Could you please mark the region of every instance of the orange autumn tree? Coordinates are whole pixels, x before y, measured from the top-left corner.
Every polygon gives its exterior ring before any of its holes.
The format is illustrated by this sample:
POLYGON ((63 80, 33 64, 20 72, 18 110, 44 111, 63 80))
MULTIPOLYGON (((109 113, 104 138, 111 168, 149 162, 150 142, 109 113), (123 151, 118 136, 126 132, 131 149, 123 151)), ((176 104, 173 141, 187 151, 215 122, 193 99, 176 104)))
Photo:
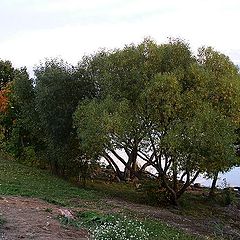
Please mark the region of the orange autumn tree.
POLYGON ((9 105, 9 95, 11 91, 10 88, 10 84, 7 84, 6 88, 5 88, 1 90, 0 91, 0 112, 2 113, 6 113, 7 110, 9 105))
POLYGON ((8 61, 0 60, 0 112, 2 113, 6 113, 9 103, 9 95, 11 91, 11 84, 14 78, 14 69, 10 61, 8 61))
POLYGON ((12 117, 12 112, 10 106, 10 102, 12 85, 14 78, 15 74, 15 70, 12 65, 10 61, 8 61, 0 60, 0 138, 1 150, 3 150, 7 140, 9 138, 12 124, 13 124, 12 117))

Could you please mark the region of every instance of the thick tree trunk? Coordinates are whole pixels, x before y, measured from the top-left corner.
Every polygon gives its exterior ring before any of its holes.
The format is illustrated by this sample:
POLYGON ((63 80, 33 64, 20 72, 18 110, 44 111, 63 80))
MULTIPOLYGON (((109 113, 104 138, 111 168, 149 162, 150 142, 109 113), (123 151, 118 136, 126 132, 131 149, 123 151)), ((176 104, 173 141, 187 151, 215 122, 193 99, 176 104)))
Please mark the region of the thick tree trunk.
POLYGON ((175 206, 179 206, 179 204, 177 200, 178 200, 176 193, 173 194, 172 192, 170 198, 170 203, 175 206))
POLYGON ((137 167, 137 153, 138 149, 137 151, 137 146, 135 146, 132 151, 131 156, 131 165, 132 171, 130 173, 130 179, 134 179, 132 178, 136 177, 137 167))
POLYGON ((104 157, 108 162, 114 171, 116 175, 120 181, 124 181, 125 180, 124 177, 123 173, 121 172, 118 166, 110 156, 106 154, 105 156, 104 154, 104 157))
POLYGON ((184 184, 179 190, 176 195, 177 195, 177 198, 178 200, 187 189, 196 179, 200 173, 200 171, 197 171, 193 177, 194 178, 190 179, 190 173, 187 169, 186 172, 186 180, 184 184))
MULTIPOLYGON (((139 174, 135 171, 134 170, 131 165, 132 165, 133 158, 131 156, 132 154, 129 155, 129 157, 128 162, 127 162, 113 150, 111 150, 111 151, 116 158, 125 166, 124 175, 125 181, 127 178, 125 177, 129 176, 130 177, 131 175, 137 177, 138 179, 139 174)), ((137 153, 136 156, 137 158, 137 153)))
POLYGON ((172 178, 173 182, 173 188, 176 193, 178 191, 178 187, 177 172, 177 167, 175 161, 175 159, 172 160, 173 168, 173 180, 172 178))
POLYGON ((218 177, 218 173, 217 171, 214 175, 212 183, 209 194, 210 197, 214 197, 215 195, 216 185, 218 177))

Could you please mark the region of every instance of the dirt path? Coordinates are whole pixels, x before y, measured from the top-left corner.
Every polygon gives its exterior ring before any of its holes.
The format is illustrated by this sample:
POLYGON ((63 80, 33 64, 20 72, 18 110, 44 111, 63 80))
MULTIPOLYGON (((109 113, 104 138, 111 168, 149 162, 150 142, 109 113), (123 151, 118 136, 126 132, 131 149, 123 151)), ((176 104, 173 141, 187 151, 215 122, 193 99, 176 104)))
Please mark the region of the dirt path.
POLYGON ((0 239, 7 240, 27 239, 44 240, 77 240, 83 240, 87 239, 88 234, 86 230, 82 229, 78 230, 71 228, 66 228, 60 225, 59 221, 55 218, 60 214, 60 209, 56 206, 37 199, 18 197, 0 197, 0 213, 2 214, 2 218, 7 221, 6 222, 3 227, 3 231, 2 235, 0 239))
MULTIPOLYGON (((48 203, 38 199, 19 197, 0 197, 0 213, 6 222, 3 227, 3 233, 0 239, 5 240, 29 239, 42 240, 84 240, 88 239, 88 232, 84 229, 76 230, 78 229, 63 227, 56 218, 62 212, 67 209, 48 203)), ((204 216, 199 216, 195 217, 191 216, 183 216, 169 210, 160 208, 126 202, 126 201, 114 199, 103 199, 98 203, 79 199, 75 199, 76 208, 71 209, 73 210, 80 211, 91 210, 102 211, 106 213, 123 212, 129 212, 140 217, 149 217, 153 219, 157 219, 163 222, 181 229, 190 234, 201 236, 209 236, 216 232, 220 236, 229 239, 240 239, 240 210, 235 208, 234 209, 228 208, 224 214, 227 219, 223 226, 219 219, 204 216)))

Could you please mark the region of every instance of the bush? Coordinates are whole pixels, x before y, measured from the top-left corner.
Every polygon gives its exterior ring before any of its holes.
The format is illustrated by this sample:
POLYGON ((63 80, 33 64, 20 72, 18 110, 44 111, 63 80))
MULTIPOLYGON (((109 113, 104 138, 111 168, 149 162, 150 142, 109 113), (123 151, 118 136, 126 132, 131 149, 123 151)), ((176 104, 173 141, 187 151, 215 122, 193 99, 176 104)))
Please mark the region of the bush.
POLYGON ((153 205, 157 205, 161 203, 166 203, 167 198, 167 194, 166 190, 162 187, 160 182, 155 180, 150 180, 148 181, 144 181, 141 185, 139 189, 139 191, 143 193, 147 203, 153 205))
POLYGON ((34 147, 30 146, 23 148, 21 156, 19 160, 22 164, 23 163, 28 166, 38 166, 40 165, 40 161, 38 159, 35 152, 34 147))
POLYGON ((231 187, 230 186, 227 182, 225 178, 224 178, 222 183, 221 186, 222 190, 220 196, 220 202, 224 205, 222 206, 227 206, 232 204, 234 203, 236 199, 235 194, 231 187))

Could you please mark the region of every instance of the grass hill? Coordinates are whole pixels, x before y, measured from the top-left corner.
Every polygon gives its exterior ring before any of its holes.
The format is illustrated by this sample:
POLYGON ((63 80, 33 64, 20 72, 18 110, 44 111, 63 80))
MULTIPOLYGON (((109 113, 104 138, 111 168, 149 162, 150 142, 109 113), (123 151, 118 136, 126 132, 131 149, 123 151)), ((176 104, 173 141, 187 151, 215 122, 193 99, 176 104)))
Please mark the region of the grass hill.
MULTIPOLYGON (((119 198, 114 198, 112 193, 109 196, 104 185, 104 195, 99 184, 96 190, 78 188, 78 187, 57 177, 51 175, 46 171, 22 165, 12 160, 0 157, 0 192, 1 198, 6 199, 10 198, 7 203, 14 202, 11 209, 22 202, 28 202, 32 199, 41 199, 38 205, 43 206, 41 200, 45 200, 46 206, 44 212, 50 214, 54 214, 56 208, 63 208, 67 209, 73 213, 74 217, 73 219, 57 214, 54 218, 58 219, 58 222, 67 227, 73 232, 80 228, 84 229, 95 236, 95 239, 149 239, 153 240, 166 239, 217 239, 238 239, 231 236, 240 236, 239 231, 232 229, 227 232, 225 230, 225 222, 216 217, 212 208, 203 204, 196 207, 196 212, 192 215, 192 207, 186 207, 183 209, 170 209, 148 206, 127 201, 119 198), (201 215, 198 213, 204 210, 201 215), (11 196, 15 196, 14 200, 11 196)), ((2 224, 4 233, 4 226, 9 221, 14 221, 15 215, 10 220, 9 213, 6 220, 3 210, 2 212, 0 224, 2 224)), ((225 219, 225 215, 220 219, 225 219)), ((226 220, 229 222, 233 218, 226 220)), ((111 192, 115 192, 112 188, 111 192)), ((6 230, 11 232, 11 229, 6 230)))

